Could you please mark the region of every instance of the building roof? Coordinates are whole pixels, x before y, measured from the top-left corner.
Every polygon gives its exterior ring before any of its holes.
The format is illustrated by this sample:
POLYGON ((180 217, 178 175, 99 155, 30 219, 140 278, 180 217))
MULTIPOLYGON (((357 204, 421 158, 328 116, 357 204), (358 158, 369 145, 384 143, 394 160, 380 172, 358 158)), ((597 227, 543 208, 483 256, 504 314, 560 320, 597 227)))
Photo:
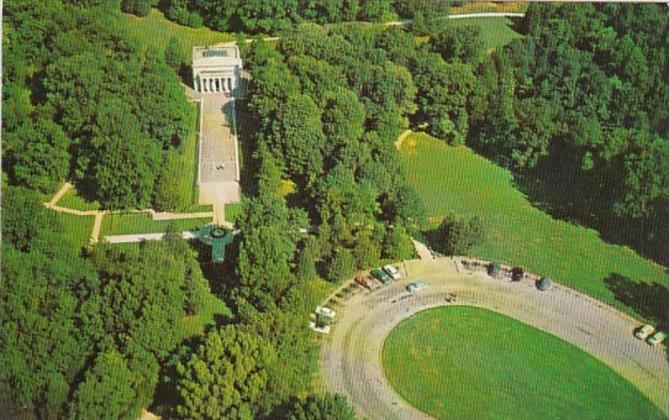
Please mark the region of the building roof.
POLYGON ((241 67, 242 63, 239 51, 236 46, 227 46, 223 47, 193 47, 193 68, 198 67, 210 67, 225 66, 223 67, 237 66, 241 67))

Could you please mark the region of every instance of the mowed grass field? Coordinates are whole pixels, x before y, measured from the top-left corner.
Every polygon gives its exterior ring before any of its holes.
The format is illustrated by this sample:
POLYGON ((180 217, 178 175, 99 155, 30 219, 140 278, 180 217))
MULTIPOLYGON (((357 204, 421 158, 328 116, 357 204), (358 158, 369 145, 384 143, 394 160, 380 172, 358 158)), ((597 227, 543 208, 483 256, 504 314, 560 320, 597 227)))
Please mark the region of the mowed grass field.
POLYGON ((95 216, 78 216, 65 213, 54 212, 53 213, 55 218, 59 220, 63 227, 64 235, 71 242, 75 245, 82 247, 88 246, 95 218, 95 216))
POLYGON ((99 210, 100 206, 99 202, 95 201, 91 201, 87 200, 81 196, 75 186, 65 193, 57 203, 58 206, 73 209, 84 211, 99 210))
POLYGON ((481 17, 479 18, 448 19, 448 26, 458 27, 467 26, 478 26, 481 30, 481 38, 485 48, 489 50, 501 47, 507 44, 516 38, 523 36, 513 30, 513 23, 509 18, 503 17, 481 17))
POLYGON ((127 14, 119 13, 117 21, 120 29, 125 29, 130 36, 138 41, 143 45, 155 47, 159 51, 163 52, 171 37, 175 36, 188 51, 192 51, 192 47, 197 46, 204 46, 231 41, 235 39, 234 35, 227 33, 217 32, 205 27, 195 28, 180 25, 170 21, 164 16, 162 12, 153 8, 147 17, 138 17, 131 14, 127 14))
POLYGON ((496 2, 488 2, 478 1, 466 3, 460 6, 452 7, 449 10, 449 14, 453 15, 474 13, 491 12, 522 13, 523 13, 527 10, 528 4, 523 2, 506 2, 502 3, 496 2))
POLYGON ((456 306, 438 308, 421 312, 401 322, 386 339, 382 353, 384 370, 392 386, 411 404, 436 418, 469 419, 547 419, 568 418, 591 419, 664 419, 664 414, 631 384, 598 360, 565 341, 515 320, 488 310, 472 307, 456 306))
POLYGON ((136 234, 165 232, 169 225, 173 225, 180 231, 190 230, 202 227, 206 224, 211 223, 212 217, 204 218, 198 218, 171 220, 164 220, 154 221, 148 213, 128 213, 126 214, 108 214, 104 216, 101 228, 101 236, 110 235, 136 234))
POLYGON ((650 285, 669 286, 669 275, 665 268, 640 256, 629 248, 604 242, 595 230, 556 219, 534 207, 521 192, 514 188, 512 174, 465 147, 452 147, 424 133, 413 133, 402 143, 400 152, 406 167, 409 184, 414 187, 424 201, 432 223, 436 226, 448 212, 481 217, 487 230, 485 242, 470 252, 474 256, 521 266, 534 273, 549 276, 561 283, 586 293, 634 316, 644 318, 645 314, 637 307, 625 305, 609 288, 607 282, 625 280, 628 288, 626 299, 638 301, 640 307, 657 296, 645 296, 643 291, 654 290, 650 285))

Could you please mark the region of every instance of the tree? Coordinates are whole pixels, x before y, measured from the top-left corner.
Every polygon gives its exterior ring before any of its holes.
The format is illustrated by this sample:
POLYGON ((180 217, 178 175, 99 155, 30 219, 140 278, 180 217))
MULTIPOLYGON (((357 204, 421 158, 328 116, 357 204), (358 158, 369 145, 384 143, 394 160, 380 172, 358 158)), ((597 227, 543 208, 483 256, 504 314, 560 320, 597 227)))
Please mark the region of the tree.
POLYGON ((169 40, 165 48, 164 53, 164 57, 165 63, 173 69, 180 75, 183 66, 188 65, 188 52, 184 46, 176 36, 172 36, 169 40))
POLYGON ((462 144, 467 136, 469 126, 468 115, 468 107, 469 97, 473 93, 476 81, 470 65, 459 63, 445 63, 441 57, 433 53, 426 53, 418 56, 415 72, 415 81, 418 92, 418 116, 420 120, 430 123, 430 130, 435 135, 445 139, 452 144, 462 144))
MULTIPOLYGON (((379 244, 376 243, 368 232, 364 232, 357 236, 355 246, 352 251, 353 257, 355 259, 357 268, 363 269, 372 267, 377 264, 380 258, 380 252, 379 244)), ((352 274, 351 272, 346 274, 352 274)))
POLYGON ((468 219, 450 213, 442 222, 434 234, 433 240, 435 248, 444 253, 450 255, 466 255, 471 248, 483 242, 485 236, 484 227, 481 219, 476 216, 468 219))
POLYGON ((176 411, 177 415, 182 418, 239 419, 252 419, 256 410, 256 402, 262 396, 268 381, 268 368, 275 363, 276 353, 272 346, 262 337, 241 330, 235 326, 225 326, 219 329, 208 332, 192 354, 177 365, 178 378, 177 389, 181 400, 176 411))
POLYGON ((347 84, 344 73, 340 67, 331 65, 325 61, 307 56, 293 56, 288 59, 288 64, 291 69, 292 73, 298 77, 302 85, 302 89, 303 93, 311 97, 318 107, 322 108, 329 93, 347 84))
POLYGON ((163 153, 163 164, 159 166, 159 172, 154 187, 152 200, 153 206, 156 210, 163 211, 176 211, 185 209, 191 202, 192 198, 190 194, 192 187, 185 178, 176 175, 183 170, 183 161, 180 155, 174 151, 167 151, 163 153))
POLYGON ((17 184, 27 186, 46 192, 50 191, 58 182, 62 182, 69 173, 70 159, 68 149, 70 142, 59 125, 40 117, 28 124, 23 124, 6 138, 6 146, 10 151, 8 166, 13 179, 17 184))
POLYGON ((242 232, 236 267, 239 283, 238 293, 252 303, 264 307, 268 301, 277 301, 293 282, 293 276, 290 265, 293 260, 299 235, 299 229, 306 226, 306 217, 303 213, 296 211, 289 211, 283 198, 264 194, 256 198, 247 199, 244 204, 244 215, 238 223, 242 232))
POLYGON ((121 10, 125 12, 134 14, 138 16, 147 16, 152 8, 155 4, 157 0, 122 0, 121 5, 121 10))
POLYGON ((306 243, 303 249, 299 254, 296 272, 296 276, 301 282, 305 283, 313 279, 317 276, 315 261, 317 256, 316 253, 317 244, 315 239, 311 238, 305 242, 306 243))
POLYGON ((386 0, 361 0, 360 3, 359 19, 364 21, 381 22, 385 22, 395 20, 397 16, 393 10, 391 2, 386 0))
POLYGON ((42 205, 39 194, 35 192, 22 187, 3 188, 2 205, 3 214, 2 221, 2 233, 3 243, 8 244, 23 252, 28 252, 33 249, 47 250, 49 246, 53 243, 50 239, 54 233, 62 232, 62 227, 57 221, 53 213, 46 210, 42 205))
POLYGON ((387 53, 389 59, 400 65, 407 67, 415 57, 417 48, 415 38, 401 26, 390 26, 379 35, 376 40, 376 47, 381 49, 387 53))
POLYGON ((4 242, 2 248, 3 265, 0 283, 0 327, 2 331, 0 338, 0 362, 4 367, 0 372, 0 390, 15 407, 30 410, 43 417, 59 418, 64 416, 66 405, 76 384, 76 379, 84 367, 92 349, 81 326, 82 312, 79 306, 79 296, 73 291, 86 290, 96 278, 90 264, 80 259, 74 251, 65 247, 48 255, 35 248, 26 253, 15 250, 8 242, 4 242))
POLYGON ((388 258, 395 261, 413 258, 415 254, 415 249, 412 240, 404 226, 400 225, 395 225, 387 231, 384 239, 383 252, 384 258, 388 258))
POLYGON ((336 250, 332 259, 327 266, 326 273, 327 279, 331 281, 338 281, 349 277, 354 274, 356 266, 356 262, 350 250, 344 248, 340 248, 336 250))
POLYGON ((122 355, 114 351, 99 354, 94 364, 86 373, 84 381, 80 384, 75 393, 70 409, 70 417, 75 418, 102 418, 135 419, 140 415, 141 407, 133 405, 136 400, 135 392, 132 386, 133 382, 133 375, 122 355))
POLYGON ((140 208, 148 205, 150 196, 154 186, 155 168, 157 164, 159 153, 155 146, 139 137, 138 133, 132 133, 126 138, 117 137, 105 140, 104 148, 100 152, 100 158, 94 169, 94 179, 97 184, 97 193, 102 205, 110 209, 127 208, 140 208))
POLYGON ((429 45, 432 51, 439 53, 446 62, 458 61, 464 63, 477 64, 483 59, 484 49, 481 37, 481 31, 479 27, 467 25, 460 27, 448 26, 438 33, 430 38, 429 45))
POLYGON ((326 101, 322 117, 323 125, 323 131, 327 139, 326 150, 331 151, 336 150, 338 146, 343 146, 361 138, 364 132, 365 114, 365 109, 355 93, 345 88, 340 88, 331 93, 326 101))
POLYGON ((356 418, 354 411, 349 404, 345 397, 339 394, 326 394, 323 396, 317 396, 311 395, 303 400, 296 399, 283 419, 287 420, 355 420, 356 418))
POLYGON ((284 164, 287 170, 300 185, 309 184, 323 172, 323 151, 325 143, 320 116, 320 112, 311 98, 305 95, 290 95, 279 111, 268 138, 269 145, 284 164))

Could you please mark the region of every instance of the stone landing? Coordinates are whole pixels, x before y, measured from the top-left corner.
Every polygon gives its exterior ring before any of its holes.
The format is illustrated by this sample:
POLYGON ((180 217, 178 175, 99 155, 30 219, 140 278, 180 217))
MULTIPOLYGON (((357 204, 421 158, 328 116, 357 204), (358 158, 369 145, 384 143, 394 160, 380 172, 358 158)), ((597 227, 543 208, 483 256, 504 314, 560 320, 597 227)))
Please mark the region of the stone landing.
POLYGON ((212 204, 214 208, 214 224, 224 224, 224 207, 226 203, 238 202, 240 198, 238 156, 235 113, 235 104, 233 99, 225 94, 209 94, 201 96, 202 105, 201 132, 199 156, 199 204, 212 204))

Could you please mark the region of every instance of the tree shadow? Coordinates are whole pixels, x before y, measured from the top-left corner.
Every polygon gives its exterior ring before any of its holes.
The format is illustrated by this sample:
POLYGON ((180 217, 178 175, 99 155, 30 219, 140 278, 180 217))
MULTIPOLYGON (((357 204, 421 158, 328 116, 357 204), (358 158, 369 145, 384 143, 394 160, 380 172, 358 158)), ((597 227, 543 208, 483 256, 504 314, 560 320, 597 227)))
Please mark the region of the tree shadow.
POLYGON ((257 124, 252 120, 247 101, 243 99, 237 99, 235 104, 236 108, 236 118, 238 141, 238 147, 240 171, 240 185, 242 192, 247 195, 251 195, 255 193, 255 185, 256 175, 260 164, 253 159, 253 152, 256 148, 256 142, 253 134, 257 129, 257 124))
POLYGON ((637 313, 643 317, 655 321, 659 329, 667 329, 669 326, 669 288, 657 282, 650 283, 640 282, 635 282, 625 276, 616 273, 612 273, 603 280, 610 290, 614 293, 616 300, 631 308, 637 313))
POLYGON ((514 173, 514 184, 534 206, 556 218, 574 224, 586 226, 597 230, 603 239, 610 243, 629 246, 641 255, 664 265, 669 264, 669 207, 669 203, 660 203, 659 208, 652 218, 634 220, 617 216, 613 211, 616 198, 622 195, 619 174, 593 171, 592 175, 584 176, 579 155, 575 150, 555 150, 549 159, 543 159, 535 169, 514 173))

